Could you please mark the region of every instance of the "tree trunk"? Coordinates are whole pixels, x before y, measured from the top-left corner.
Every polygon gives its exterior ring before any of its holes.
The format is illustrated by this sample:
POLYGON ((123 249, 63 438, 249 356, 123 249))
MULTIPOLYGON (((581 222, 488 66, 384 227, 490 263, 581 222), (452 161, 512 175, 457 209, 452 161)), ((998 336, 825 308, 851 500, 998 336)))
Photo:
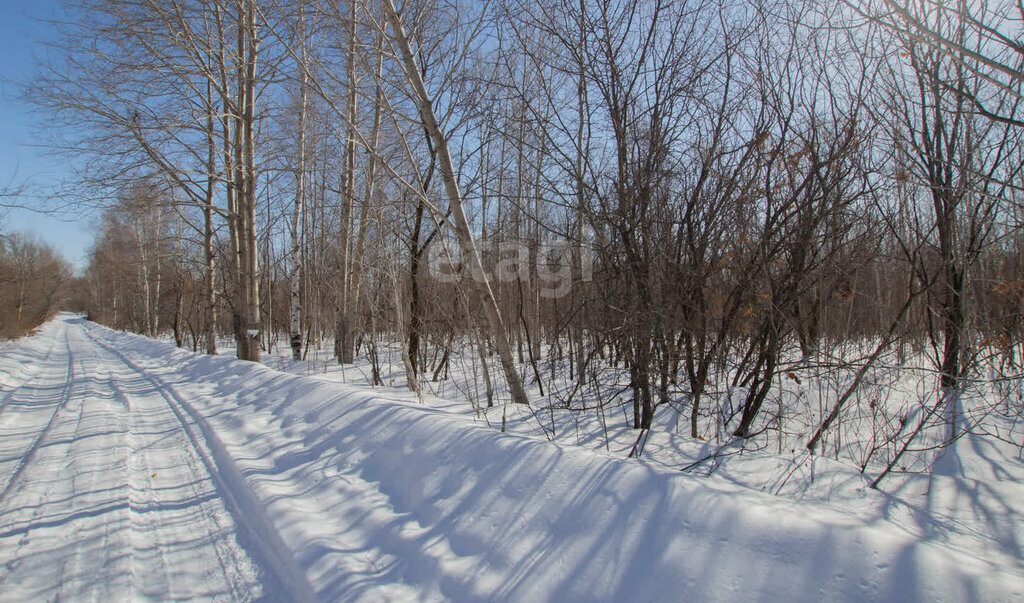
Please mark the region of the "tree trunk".
POLYGON ((212 81, 207 79, 207 143, 208 147, 206 192, 203 209, 204 217, 203 247, 204 251, 204 274, 205 286, 203 328, 205 340, 206 353, 212 355, 216 354, 216 314, 215 261, 213 242, 214 231, 213 226, 213 219, 216 177, 216 145, 215 138, 212 81))
POLYGON ((244 346, 240 346, 238 358, 255 362, 260 361, 260 311, 257 244, 255 217, 256 196, 254 111, 256 68, 258 45, 256 33, 254 0, 249 0, 240 9, 238 38, 239 56, 244 58, 244 64, 239 64, 239 88, 238 93, 241 109, 238 126, 241 131, 241 143, 236 149, 236 173, 238 193, 239 250, 240 260, 239 289, 241 310, 239 334, 244 342, 244 346))
MULTIPOLYGON (((377 153, 384 100, 382 81, 383 55, 379 51, 382 40, 379 36, 374 40, 378 50, 376 73, 376 88, 373 123, 371 134, 368 162, 364 178, 365 182, 365 188, 363 204, 360 210, 359 221, 353 260, 351 264, 354 270, 358 270, 360 275, 364 272, 364 260, 366 239, 368 230, 367 226, 370 208, 373 204, 376 188, 377 153)), ((364 278, 354 278, 351 288, 352 292, 351 298, 356 304, 360 298, 364 278)))
POLYGON ((352 223, 355 200, 355 149, 357 105, 356 51, 356 24, 358 3, 352 1, 349 28, 349 42, 347 68, 347 131, 344 155, 345 164, 343 182, 340 244, 341 296, 336 323, 335 344, 335 351, 338 363, 352 363, 354 359, 354 339, 352 309, 357 300, 351 299, 352 277, 350 252, 351 248, 352 223))
POLYGON ((162 265, 161 260, 160 242, 161 234, 161 208, 158 203, 155 209, 156 217, 153 240, 155 247, 153 257, 155 265, 155 288, 153 300, 153 313, 152 336, 156 336, 159 334, 160 302, 161 286, 162 274, 161 269, 162 265))
POLYGON ((302 262, 302 231, 304 204, 306 167, 305 162, 306 142, 307 92, 307 73, 304 2, 300 2, 299 11, 300 63, 299 70, 300 90, 298 124, 298 139, 297 162, 295 175, 296 181, 296 192, 291 224, 292 235, 290 257, 290 343, 293 360, 300 361, 302 354, 301 286, 302 262))
POLYGON ((408 368, 411 372, 410 379, 419 379, 420 366, 418 361, 419 355, 422 324, 419 283, 419 269, 425 246, 421 247, 419 241, 421 232, 423 215, 425 209, 422 199, 417 206, 414 224, 413 232, 410 238, 409 281, 409 319, 408 348, 409 364, 408 368))
POLYGON ((474 242, 467 217, 465 213, 446 138, 442 132, 434 114, 433 108, 403 26, 392 0, 383 0, 383 7, 402 57, 406 77, 413 90, 419 109, 422 124, 434 142, 438 161, 455 225, 456 234, 461 246, 469 260, 472 280, 484 308, 491 332, 495 342, 513 401, 519 404, 528 404, 528 400, 515 364, 500 311, 483 267, 479 253, 474 242))

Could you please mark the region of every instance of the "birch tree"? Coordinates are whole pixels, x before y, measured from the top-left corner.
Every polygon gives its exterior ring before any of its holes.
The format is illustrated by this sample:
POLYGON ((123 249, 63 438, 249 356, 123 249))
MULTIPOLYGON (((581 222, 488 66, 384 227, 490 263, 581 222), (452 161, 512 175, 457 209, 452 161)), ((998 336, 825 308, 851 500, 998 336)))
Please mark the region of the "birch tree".
POLYGON ((503 368, 513 401, 525 405, 529 404, 512 352, 505 329, 505 324, 473 238, 448 145, 448 140, 437 119, 430 94, 427 90, 414 54, 412 42, 407 35, 399 13, 391 0, 383 0, 384 14, 391 28, 392 40, 401 58, 402 68, 418 109, 421 123, 433 142, 439 168, 454 223, 454 229, 460 245, 469 262, 469 269, 475 290, 481 301, 503 368))
POLYGON ((289 294, 290 330, 289 338, 293 360, 302 360, 302 324, 301 283, 303 267, 302 242, 305 209, 306 183, 306 145, 308 101, 308 76, 309 69, 305 1, 299 2, 297 43, 299 47, 298 56, 297 77, 299 81, 298 116, 298 137, 295 170, 295 195, 291 223, 291 244, 289 258, 289 270, 290 290, 289 294))

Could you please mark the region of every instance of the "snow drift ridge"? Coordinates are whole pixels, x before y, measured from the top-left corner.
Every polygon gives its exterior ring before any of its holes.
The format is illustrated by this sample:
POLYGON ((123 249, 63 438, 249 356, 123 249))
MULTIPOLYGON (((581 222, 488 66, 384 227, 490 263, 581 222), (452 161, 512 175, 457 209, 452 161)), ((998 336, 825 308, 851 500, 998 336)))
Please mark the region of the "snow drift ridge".
POLYGON ((386 599, 522 600, 539 601, 624 600, 956 601, 1013 599, 1024 594, 1024 577, 936 542, 924 541, 883 520, 866 525, 825 506, 791 502, 736 487, 581 450, 504 434, 457 416, 383 398, 372 392, 279 372, 227 358, 194 355, 165 344, 64 318, 67 329, 85 329, 91 339, 120 355, 179 400, 219 464, 233 463, 240 478, 223 483, 249 505, 262 505, 266 521, 257 523, 265 543, 279 543, 321 600, 386 599))

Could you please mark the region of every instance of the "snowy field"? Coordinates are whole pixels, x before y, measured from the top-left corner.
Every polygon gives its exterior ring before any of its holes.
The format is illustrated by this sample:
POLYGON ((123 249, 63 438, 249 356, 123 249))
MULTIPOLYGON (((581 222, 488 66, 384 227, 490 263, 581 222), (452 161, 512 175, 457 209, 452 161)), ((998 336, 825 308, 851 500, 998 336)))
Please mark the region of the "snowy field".
POLYGON ((632 601, 1012 601, 1024 597, 1021 511, 1024 506, 1024 470, 1013 439, 963 437, 946 450, 936 473, 898 475, 881 491, 871 490, 857 468, 835 459, 784 454, 734 455, 710 477, 677 471, 680 460, 697 458, 714 443, 694 445, 665 424, 650 437, 643 460, 624 459, 633 439, 621 416, 573 423, 553 414, 514 412, 500 401, 488 411, 478 407, 467 374, 419 401, 396 388, 369 388, 359 365, 341 371, 322 358, 298 365, 270 353, 264 367, 220 357, 204 357, 63 315, 29 338, 0 345, 0 601, 189 599, 298 601, 403 600, 632 601))

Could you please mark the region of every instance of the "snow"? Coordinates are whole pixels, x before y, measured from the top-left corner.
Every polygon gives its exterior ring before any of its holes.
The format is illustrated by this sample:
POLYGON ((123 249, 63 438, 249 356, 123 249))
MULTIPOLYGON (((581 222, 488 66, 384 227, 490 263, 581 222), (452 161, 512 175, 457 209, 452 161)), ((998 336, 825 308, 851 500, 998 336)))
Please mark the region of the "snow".
MULTIPOLYGON (((36 336, 0 346, 0 601, 71 599, 358 600, 583 600, 1002 601, 1024 597, 1024 575, 1018 538, 1019 467, 993 468, 989 478, 934 475, 928 491, 949 525, 941 529, 915 518, 921 509, 844 480, 835 503, 760 493, 726 476, 708 479, 583 448, 499 432, 477 420, 367 389, 279 371, 227 358, 195 355, 162 343, 106 329, 66 314, 42 327, 36 336), (976 536, 972 504, 997 513, 987 521, 1006 530, 1002 541, 976 536)), ((841 475, 826 459, 814 458, 806 465, 841 475)))

